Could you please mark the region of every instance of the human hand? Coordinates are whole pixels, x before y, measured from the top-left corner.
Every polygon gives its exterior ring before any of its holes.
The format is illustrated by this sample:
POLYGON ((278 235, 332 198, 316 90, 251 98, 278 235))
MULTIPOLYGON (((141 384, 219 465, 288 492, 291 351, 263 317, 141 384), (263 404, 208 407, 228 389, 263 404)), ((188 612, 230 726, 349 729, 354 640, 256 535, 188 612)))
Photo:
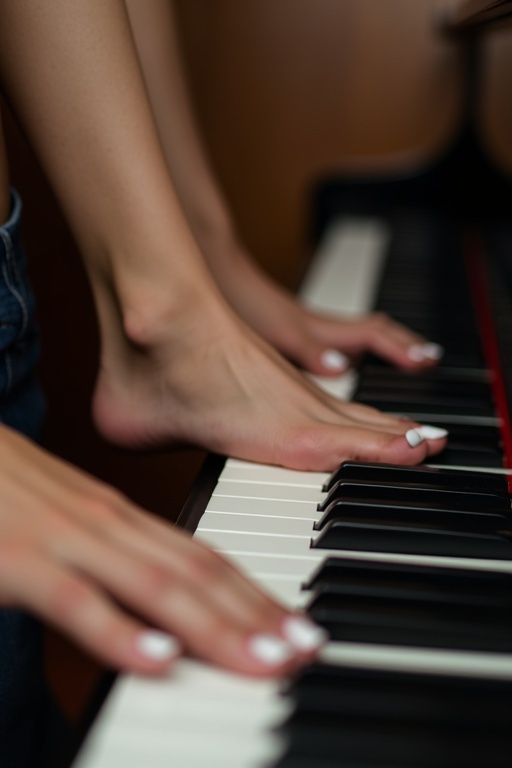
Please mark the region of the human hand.
MULTIPOLYGON (((301 308, 303 313, 297 324, 302 327, 303 342, 299 353, 303 361, 302 367, 313 373, 326 376, 339 374, 348 368, 357 357, 364 353, 371 353, 396 366, 410 372, 418 372, 435 366, 443 356, 443 349, 439 344, 430 342, 384 313, 372 313, 359 318, 352 318, 314 313, 301 308)), ((294 351, 289 353, 293 357, 294 351)))
POLYGON ((225 560, 192 538, 143 512, 118 492, 49 454, 5 427, 0 427, 0 605, 26 609, 59 628, 104 663, 116 668, 151 674, 162 672, 181 652, 187 652, 224 667, 249 675, 268 676, 284 673, 311 658, 324 639, 324 632, 304 618, 283 608, 252 584, 225 560))
POLYGON ((210 268, 226 298, 248 325, 283 355, 307 372, 325 376, 335 376, 345 371, 357 357, 366 352, 370 352, 407 371, 416 372, 435 366, 444 352, 439 345, 430 341, 383 313, 372 313, 356 318, 313 311, 301 305, 298 299, 264 273, 240 244, 232 229, 223 228, 219 233, 205 235, 199 228, 197 235, 210 268))

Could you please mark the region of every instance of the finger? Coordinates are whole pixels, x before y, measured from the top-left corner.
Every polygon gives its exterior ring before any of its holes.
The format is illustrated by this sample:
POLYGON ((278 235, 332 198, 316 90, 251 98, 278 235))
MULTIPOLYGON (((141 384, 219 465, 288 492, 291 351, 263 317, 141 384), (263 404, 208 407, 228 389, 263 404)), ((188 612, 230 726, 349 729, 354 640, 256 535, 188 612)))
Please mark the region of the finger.
MULTIPOLYGON (((88 498, 69 499, 69 506, 75 508, 81 503, 83 510, 79 521, 81 530, 79 542, 81 552, 87 547, 97 549, 100 544, 96 541, 98 534, 107 545, 121 551, 126 555, 151 563, 164 569, 170 577, 182 579, 199 589, 214 582, 229 588, 227 592, 219 589, 215 596, 226 600, 235 614, 240 618, 246 613, 253 617, 259 611, 268 612, 272 608, 276 614, 284 609, 243 575, 227 560, 180 530, 138 508, 122 495, 107 489, 105 494, 101 490, 96 496, 88 498)), ((62 547, 62 558, 70 557, 72 563, 75 554, 67 537, 62 547)), ((108 552, 102 553, 95 551, 95 557, 108 556, 108 552)))
POLYGON ((10 603, 31 611, 63 631, 85 650, 110 667, 151 674, 163 672, 180 653, 180 645, 174 637, 146 626, 125 614, 94 586, 83 577, 52 561, 35 551, 28 549, 24 551, 11 551, 8 564, 5 558, 1 558, 2 591, 8 595, 10 603))
MULTIPOLYGON (((270 609, 274 618, 274 627, 280 626, 282 635, 295 645, 297 651, 307 653, 317 650, 319 643, 325 639, 317 627, 308 620, 305 626, 303 618, 287 610, 271 596, 248 578, 226 558, 217 554, 185 534, 152 516, 136 511, 131 518, 139 530, 149 534, 164 546, 165 563, 168 563, 170 553, 176 544, 176 537, 180 536, 186 547, 179 547, 183 555, 180 564, 173 557, 173 567, 177 567, 181 577, 189 579, 194 586, 201 590, 211 583, 211 576, 208 565, 206 572, 201 561, 205 555, 215 564, 214 569, 221 563, 229 579, 231 590, 236 588, 238 602, 233 608, 240 619, 246 611, 264 612, 268 617, 270 609), (202 553, 200 559, 196 558, 198 553, 202 553), (192 549, 196 556, 191 557, 192 549)), ((135 539, 125 543, 139 551, 143 538, 138 534, 135 539)))
POLYGON ((91 541, 80 535, 74 541, 68 539, 59 555, 92 577, 118 601, 166 632, 178 636, 189 651, 198 656, 230 669, 249 674, 267 675, 279 673, 313 655, 324 640, 322 632, 308 621, 286 611, 269 598, 244 602, 239 586, 241 579, 234 568, 206 548, 195 545, 195 563, 201 563, 201 577, 194 583, 172 572, 173 559, 171 550, 166 567, 153 561, 142 560, 107 546, 102 540, 91 541))
POLYGON ((373 353, 394 364, 407 369, 415 369, 433 365, 442 357, 443 351, 440 345, 433 343, 394 320, 384 313, 375 313, 360 320, 345 319, 336 321, 335 319, 323 320, 323 326, 317 330, 326 348, 331 347, 351 356, 367 351, 373 353))
POLYGON ((321 342, 311 341, 307 343, 303 343, 300 349, 300 355, 294 356, 294 362, 307 371, 316 375, 331 377, 341 375, 349 370, 352 364, 350 357, 339 349, 332 347, 328 347, 321 342))
POLYGON ((441 346, 420 337, 416 337, 394 325, 390 325, 385 334, 375 336, 370 340, 368 349, 384 359, 402 368, 412 370, 425 368, 437 364, 442 357, 443 351, 441 346))
POLYGON ((363 326, 362 330, 364 339, 365 349, 400 367, 411 369, 433 365, 439 361, 443 353, 441 346, 429 341, 420 335, 415 333, 386 315, 378 314, 372 316, 363 326))

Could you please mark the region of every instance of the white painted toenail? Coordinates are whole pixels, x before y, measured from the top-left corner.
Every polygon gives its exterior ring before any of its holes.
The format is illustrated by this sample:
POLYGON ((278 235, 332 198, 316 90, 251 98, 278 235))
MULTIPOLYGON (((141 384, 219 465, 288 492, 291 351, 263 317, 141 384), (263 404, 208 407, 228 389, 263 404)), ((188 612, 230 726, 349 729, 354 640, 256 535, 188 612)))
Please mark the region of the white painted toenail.
POLYGON ((418 429, 411 429, 406 432, 405 437, 410 447, 416 447, 423 442, 425 438, 421 435, 418 429))
POLYGON ((439 439, 444 438, 448 436, 448 431, 445 429, 436 427, 429 425, 423 425, 415 429, 424 439, 439 439))

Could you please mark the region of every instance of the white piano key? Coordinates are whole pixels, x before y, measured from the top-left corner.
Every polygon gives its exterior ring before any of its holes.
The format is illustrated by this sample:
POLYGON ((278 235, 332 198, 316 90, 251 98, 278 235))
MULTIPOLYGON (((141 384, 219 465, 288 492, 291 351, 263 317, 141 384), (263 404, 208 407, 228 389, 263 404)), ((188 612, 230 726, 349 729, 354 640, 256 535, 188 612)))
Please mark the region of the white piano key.
POLYGON ((332 221, 315 255, 315 259, 301 287, 300 296, 309 307, 321 309, 322 311, 357 315, 368 310, 374 303, 375 288, 379 281, 384 259, 384 255, 390 235, 389 229, 382 220, 375 219, 371 220, 354 217, 345 217, 332 221))
POLYGON ((257 533, 304 537, 308 542, 311 536, 311 521, 307 519, 286 518, 245 514, 236 514, 209 512, 203 515, 196 530, 205 533, 217 531, 221 532, 228 531, 244 533, 257 533))
POLYGON ((314 521, 320 517, 316 501, 299 501, 295 500, 242 498, 213 494, 209 502, 205 512, 230 512, 234 514, 249 514, 307 519, 314 521))
POLYGON ((320 659, 328 663, 337 664, 348 664, 367 668, 382 669, 433 674, 451 674, 465 676, 491 677, 512 680, 512 654, 491 653, 423 648, 415 648, 403 646, 387 646, 383 645, 331 642, 320 651, 320 659))
POLYGON ((319 387, 333 396, 339 399, 347 401, 351 399, 355 390, 357 383, 357 374, 351 370, 340 376, 334 377, 321 376, 312 374, 307 374, 310 379, 319 387))
POLYGON ((322 557, 322 550, 306 550, 309 537, 299 536, 247 533, 224 531, 208 531, 198 530, 195 536, 205 543, 221 552, 237 551, 242 552, 266 552, 276 554, 296 554, 301 555, 310 553, 311 559, 317 560, 322 557))
POLYGON ((283 558, 298 556, 304 557, 312 561, 320 562, 330 556, 339 557, 349 557, 355 559, 422 565, 435 565, 439 567, 471 568, 512 573, 512 562, 467 558, 456 558, 426 555, 411 555, 395 553, 379 553, 338 550, 317 549, 309 548, 308 537, 222 531, 200 531, 197 535, 216 550, 229 556, 231 552, 252 554, 261 553, 277 555, 283 558))
MULTIPOLYGON (((157 679, 128 676, 117 682, 104 710, 104 716, 92 733, 85 746, 79 765, 96 751, 95 763, 113 768, 135 764, 134 757, 141 761, 138 765, 155 765, 154 761, 171 750, 174 755, 181 754, 190 758, 176 764, 185 766, 201 765, 207 746, 226 758, 227 747, 231 758, 223 764, 234 767, 257 764, 256 758, 259 749, 262 759, 270 752, 267 745, 262 753, 259 743, 266 728, 289 711, 289 703, 277 694, 280 682, 264 680, 248 680, 235 674, 214 669, 206 665, 181 659, 167 677, 157 679), (202 717, 207 720, 197 740, 197 723, 202 717)), ((273 753, 278 745, 271 745, 273 753)))
POLYGON ((273 484, 288 485, 301 485, 315 488, 318 490, 329 477, 329 473, 296 471, 274 466, 255 464, 247 462, 237 462, 236 464, 229 460, 226 465, 222 473, 222 480, 227 481, 238 480, 273 484))
POLYGON ((277 577, 273 575, 261 574, 263 575, 253 574, 251 579, 256 583, 276 600, 293 610, 300 610, 304 609, 311 598, 306 592, 299 592, 300 584, 295 580, 289 580, 284 577, 277 577))
POLYGON ((443 470, 462 470, 481 473, 488 473, 502 475, 512 479, 511 468, 493 468, 468 466, 450 465, 446 465, 436 464, 434 460, 432 463, 428 462, 427 466, 443 470))
POLYGON ((260 484, 251 482, 229 481, 224 481, 221 477, 215 489, 214 495, 235 496, 239 498, 261 498, 306 501, 318 502, 321 498, 322 494, 318 487, 298 485, 260 484))
MULTIPOLYGON (((231 560, 237 562, 241 568, 245 560, 248 565, 247 573, 251 573, 250 568, 257 563, 259 558, 269 558, 269 563, 273 558, 280 561, 283 574, 287 572, 287 568, 306 567, 306 563, 311 563, 313 569, 316 563, 320 564, 328 558, 344 558, 367 562, 369 561, 410 565, 433 566, 444 568, 467 569, 508 573, 512 573, 512 561, 490 560, 466 558, 456 558, 433 555, 414 555, 395 553, 384 553, 348 550, 333 550, 304 548, 296 538, 291 547, 286 546, 286 551, 281 551, 281 545, 269 537, 266 548, 261 537, 255 543, 247 537, 241 540, 235 536, 234 540, 237 545, 245 544, 245 548, 236 548, 222 545, 223 536, 220 536, 220 546, 211 545, 218 551, 231 560), (293 565, 294 561, 299 562, 299 566, 293 565)), ((228 534, 229 543, 234 542, 228 534)))
POLYGON ((231 550, 228 554, 224 553, 230 561, 236 564, 243 572, 252 577, 258 577, 262 575, 276 576, 277 578, 284 577, 295 579, 298 585, 317 569, 317 561, 307 557, 297 556, 285 558, 279 555, 274 555, 267 553, 238 553, 231 550))

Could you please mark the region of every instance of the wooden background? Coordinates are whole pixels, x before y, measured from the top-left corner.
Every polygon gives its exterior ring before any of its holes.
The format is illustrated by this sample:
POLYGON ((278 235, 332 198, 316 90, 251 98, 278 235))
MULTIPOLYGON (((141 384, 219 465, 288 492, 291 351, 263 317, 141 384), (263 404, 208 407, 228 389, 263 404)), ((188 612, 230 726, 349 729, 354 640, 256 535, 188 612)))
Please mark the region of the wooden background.
MULTIPOLYGON (((378 168, 392 170, 426 164, 455 136, 460 116, 463 76, 461 47, 439 34, 439 16, 454 3, 431 0, 189 0, 176 0, 182 43, 197 115, 214 164, 233 209, 240 231, 253 254, 278 280, 293 287, 308 251, 307 239, 310 190, 317 179, 336 170, 378 168)), ((13 179, 25 200, 25 236, 38 302, 44 352, 41 374, 50 404, 46 444, 52 450, 111 483, 154 512, 175 519, 203 458, 201 451, 183 451, 140 457, 113 450, 97 437, 89 419, 89 401, 97 359, 96 322, 77 251, 45 181, 14 123, 6 120, 13 179)), ((510 91, 512 56, 512 28, 486 33, 480 120, 482 137, 496 161, 512 172, 512 100, 510 91)), ((57 691, 72 716, 80 711, 97 676, 97 667, 52 634, 48 666, 57 691)))

